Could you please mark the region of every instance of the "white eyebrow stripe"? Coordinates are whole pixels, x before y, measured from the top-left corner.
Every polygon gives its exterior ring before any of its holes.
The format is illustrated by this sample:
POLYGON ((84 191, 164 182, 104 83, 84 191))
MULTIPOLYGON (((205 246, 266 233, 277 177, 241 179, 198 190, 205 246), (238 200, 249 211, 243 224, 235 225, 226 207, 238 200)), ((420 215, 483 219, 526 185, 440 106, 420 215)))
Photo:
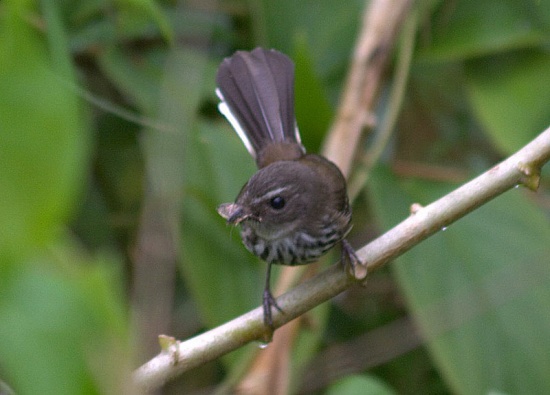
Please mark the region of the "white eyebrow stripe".
POLYGON ((252 199, 252 204, 256 204, 262 201, 271 199, 272 198, 278 195, 289 188, 288 186, 284 186, 286 187, 281 187, 271 191, 260 197, 253 200, 252 199))

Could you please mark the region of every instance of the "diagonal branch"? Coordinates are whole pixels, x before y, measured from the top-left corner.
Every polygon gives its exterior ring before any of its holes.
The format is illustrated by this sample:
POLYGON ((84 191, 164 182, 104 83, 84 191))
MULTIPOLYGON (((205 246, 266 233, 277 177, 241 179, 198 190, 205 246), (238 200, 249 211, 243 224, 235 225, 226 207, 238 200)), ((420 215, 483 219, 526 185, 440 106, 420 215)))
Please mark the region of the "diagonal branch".
MULTIPOLYGON (((369 270, 374 270, 399 256, 433 234, 464 216, 509 189, 522 184, 535 191, 538 186, 540 169, 550 158, 550 127, 518 152, 466 184, 427 206, 414 209, 412 214, 398 225, 357 251, 359 258, 367 264, 369 270)), ((157 388, 170 379, 177 376, 183 372, 217 358, 250 342, 261 340, 265 332, 261 307, 257 308, 223 325, 183 342, 174 342, 163 352, 136 370, 134 377, 135 383, 138 387, 148 390, 157 388)), ((346 275, 339 265, 335 265, 279 297, 278 303, 286 313, 274 312, 273 320, 275 327, 279 327, 338 294, 354 284, 355 280, 346 275)))

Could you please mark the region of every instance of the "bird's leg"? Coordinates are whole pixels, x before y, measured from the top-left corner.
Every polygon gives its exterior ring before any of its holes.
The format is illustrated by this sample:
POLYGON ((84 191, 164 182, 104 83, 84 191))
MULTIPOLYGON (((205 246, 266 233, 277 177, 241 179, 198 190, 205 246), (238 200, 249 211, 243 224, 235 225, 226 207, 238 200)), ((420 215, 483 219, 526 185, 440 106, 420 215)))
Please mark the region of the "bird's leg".
POLYGON ((272 312, 271 308, 275 307, 279 312, 284 313, 283 311, 277 303, 270 290, 270 280, 271 266, 271 262, 268 262, 265 286, 263 294, 263 304, 264 320, 264 324, 268 327, 272 334, 274 330, 272 319, 272 312))
POLYGON ((357 256, 355 251, 346 239, 342 239, 341 243, 342 247, 341 258, 341 263, 343 266, 345 271, 351 275, 358 280, 363 280, 367 275, 367 268, 365 264, 363 264, 357 256))

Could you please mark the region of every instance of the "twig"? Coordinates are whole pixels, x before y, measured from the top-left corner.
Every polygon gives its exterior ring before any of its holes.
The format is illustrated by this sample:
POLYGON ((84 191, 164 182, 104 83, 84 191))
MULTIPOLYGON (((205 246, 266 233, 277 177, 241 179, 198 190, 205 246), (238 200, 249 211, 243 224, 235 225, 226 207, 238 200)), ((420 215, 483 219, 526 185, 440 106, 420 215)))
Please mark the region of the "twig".
POLYGON ((323 150, 323 154, 337 165, 345 176, 349 175, 354 155, 354 151, 357 147, 364 127, 372 123, 376 98, 382 82, 381 76, 384 70, 402 20, 411 4, 411 0, 372 0, 364 16, 362 27, 354 53, 350 70, 335 121, 332 127, 323 150))
MULTIPOLYGON (((522 184, 534 190, 538 187, 541 166, 550 159, 550 127, 512 156, 461 187, 429 205, 415 210, 408 218, 358 251, 359 258, 366 263, 371 271, 387 263, 438 231, 509 189, 522 184)), ((181 343, 175 342, 170 348, 139 368, 134 374, 135 383, 142 389, 151 390, 159 387, 171 378, 177 376, 183 372, 217 358, 248 343, 262 338, 264 332, 262 308, 258 308, 225 324, 181 343)), ((356 282, 346 275, 339 265, 335 265, 279 297, 278 303, 286 313, 274 312, 273 320, 275 327, 279 327, 318 305, 330 299, 356 282)))
POLYGON ((409 73, 410 66, 414 50, 414 45, 418 21, 418 12, 414 9, 406 19, 401 35, 401 42, 396 61, 397 65, 390 94, 388 108, 373 141, 369 149, 363 156, 364 160, 356 169, 353 176, 348 183, 348 193, 351 201, 353 202, 367 182, 371 169, 377 164, 393 134, 395 125, 397 121, 405 94, 409 73))

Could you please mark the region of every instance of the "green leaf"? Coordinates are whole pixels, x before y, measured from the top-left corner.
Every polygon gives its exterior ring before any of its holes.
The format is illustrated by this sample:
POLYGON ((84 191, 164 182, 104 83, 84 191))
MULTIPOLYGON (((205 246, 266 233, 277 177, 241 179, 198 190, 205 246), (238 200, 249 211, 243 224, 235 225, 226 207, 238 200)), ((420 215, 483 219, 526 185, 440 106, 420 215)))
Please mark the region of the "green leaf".
POLYGON ((336 103, 340 93, 342 79, 346 74, 358 30, 360 25, 364 2, 349 2, 343 3, 330 0, 320 0, 313 2, 304 2, 289 0, 271 1, 265 0, 253 8, 252 21, 260 26, 255 29, 263 34, 262 41, 255 44, 277 48, 287 54, 292 54, 295 49, 302 47, 302 43, 307 43, 307 48, 311 48, 311 61, 317 74, 323 82, 332 103, 336 103))
POLYGON ((544 9, 548 10, 547 2, 538 2, 511 0, 486 0, 482 2, 474 0, 464 0, 456 3, 442 2, 431 24, 435 27, 431 33, 429 45, 419 51, 418 59, 438 62, 472 58, 522 48, 538 46, 548 41, 548 35, 544 26, 545 22, 540 19, 540 11, 544 9))
POLYGON ((125 95, 130 100, 137 106, 141 113, 149 115, 154 113, 158 100, 158 88, 161 82, 162 74, 158 64, 158 60, 155 60, 156 54, 143 53, 139 54, 147 59, 139 61, 133 58, 116 46, 111 46, 103 51, 98 58, 99 65, 104 73, 108 76, 125 95))
POLYGON ((186 183, 183 214, 183 255, 182 270, 208 326, 215 326, 235 317, 260 304, 265 265, 245 249, 240 240, 238 228, 229 228, 216 211, 217 205, 234 200, 240 188, 255 171, 253 162, 237 137, 228 126, 218 127, 201 124, 199 130, 188 139, 186 170, 188 177, 186 183))
POLYGON ((121 290, 114 286, 114 280, 120 280, 112 270, 113 263, 102 259, 87 261, 73 251, 56 251, 56 258, 42 256, 25 263, 2 287, 0 305, 0 352, 3 377, 18 394, 53 394, 57 395, 113 393, 121 393, 128 384, 126 378, 129 372, 129 350, 127 322, 123 307, 120 303, 122 296, 121 290))
MULTIPOLYGON (((393 266, 411 309, 428 343, 428 347, 437 365, 455 393, 485 393, 492 389, 512 393, 547 393, 550 389, 550 377, 547 373, 550 368, 550 341, 547 334, 550 323, 550 273, 547 266, 549 253, 550 227, 544 215, 523 190, 513 190, 490 202, 438 234, 431 237, 398 259, 393 266)), ((388 171, 378 171, 372 179, 371 194, 377 216, 386 229, 409 215, 408 208, 411 203, 427 204, 448 192, 452 188, 448 185, 411 180, 398 182, 388 171)))
POLYGON ((505 154, 511 154, 532 139, 550 124, 550 113, 549 108, 550 96, 550 55, 547 51, 528 51, 515 53, 469 62, 466 68, 467 88, 471 101, 473 109, 497 147, 505 154))
POLYGON ((23 17, 33 12, 32 1, 5 1, 3 5, 2 19, 0 25, 0 109, 0 217, 2 221, 2 230, 0 234, 0 260, 12 254, 19 256, 51 240, 72 209, 84 173, 88 136, 81 121, 79 104, 73 88, 75 83, 69 54, 63 50, 64 35, 53 11, 48 17, 54 24, 50 38, 51 56, 44 42, 23 17))
POLYGON ((297 121, 299 126, 303 141, 308 151, 313 152, 318 152, 322 141, 326 133, 333 115, 333 111, 323 87, 322 83, 317 75, 313 62, 313 57, 304 39, 297 41, 294 59, 296 67, 295 74, 295 105, 297 121))
POLYGON ((326 395, 353 395, 357 394, 370 395, 391 395, 396 393, 386 384, 379 379, 373 376, 361 375, 362 376, 356 375, 352 376, 348 376, 331 385, 326 392, 326 395))
POLYGON ((117 0, 121 14, 119 19, 120 27, 120 31, 127 35, 129 31, 140 30, 143 25, 148 23, 149 19, 155 22, 166 41, 173 44, 174 34, 171 25, 159 4, 153 0, 117 0))

